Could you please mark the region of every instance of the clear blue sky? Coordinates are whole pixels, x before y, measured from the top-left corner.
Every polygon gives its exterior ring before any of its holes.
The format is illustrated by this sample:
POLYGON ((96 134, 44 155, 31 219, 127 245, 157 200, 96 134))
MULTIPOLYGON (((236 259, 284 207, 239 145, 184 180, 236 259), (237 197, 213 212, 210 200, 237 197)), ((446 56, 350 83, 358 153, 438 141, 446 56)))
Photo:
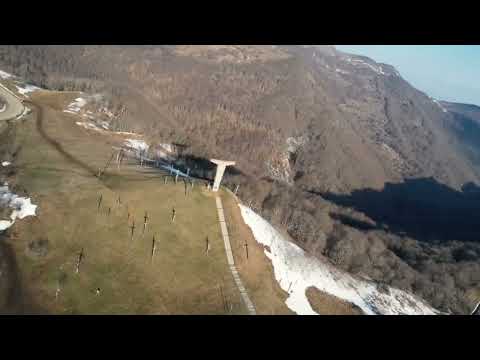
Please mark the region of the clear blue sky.
POLYGON ((337 49, 349 53, 368 56, 376 61, 393 65, 400 72, 401 76, 418 89, 437 99, 442 100, 480 105, 480 46, 476 45, 466 46, 444 45, 336 45, 337 49))

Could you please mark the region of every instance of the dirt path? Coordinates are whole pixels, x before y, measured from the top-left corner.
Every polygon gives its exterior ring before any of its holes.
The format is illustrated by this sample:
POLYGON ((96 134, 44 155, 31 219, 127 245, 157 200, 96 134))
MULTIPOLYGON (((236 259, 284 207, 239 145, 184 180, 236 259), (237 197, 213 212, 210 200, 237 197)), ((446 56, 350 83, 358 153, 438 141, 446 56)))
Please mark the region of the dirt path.
POLYGON ((248 294, 248 293, 241 280, 237 269, 235 265, 230 243, 229 237, 224 214, 221 198, 217 195, 215 198, 221 230, 222 235, 224 242, 228 265, 234 279, 236 285, 241 295, 245 305, 250 315, 256 315, 256 311, 254 306, 248 294))

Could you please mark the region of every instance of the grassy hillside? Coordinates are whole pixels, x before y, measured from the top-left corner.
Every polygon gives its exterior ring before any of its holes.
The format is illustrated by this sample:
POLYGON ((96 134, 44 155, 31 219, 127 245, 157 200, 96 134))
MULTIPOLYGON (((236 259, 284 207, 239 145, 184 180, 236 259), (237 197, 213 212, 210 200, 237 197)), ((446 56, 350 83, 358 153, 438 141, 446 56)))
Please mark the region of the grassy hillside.
POLYGON ((2 133, 2 156, 13 160, 14 168, 2 173, 16 193, 31 196, 33 202, 39 206, 37 215, 18 222, 7 232, 5 241, 16 264, 16 274, 10 274, 11 290, 4 312, 24 313, 97 314, 226 314, 224 300, 229 302, 232 314, 245 314, 245 309, 228 269, 213 196, 199 185, 185 189, 182 181, 175 185, 171 178, 165 186, 162 173, 148 169, 142 169, 132 162, 118 170, 112 168, 101 180, 94 176, 95 171, 106 163, 112 152, 111 146, 123 142, 121 137, 100 135, 75 125, 75 116, 60 112, 75 94, 61 95, 46 92, 31 97, 35 103, 34 113, 23 121, 10 125, 2 133), (75 270, 78 257, 83 248, 84 255, 78 275, 75 270), (156 240, 156 254, 152 263, 151 256, 153 235, 156 240), (142 234, 145 211, 149 218, 146 231, 142 234), (205 250, 207 236, 211 245, 211 252, 206 257, 205 250), (134 219, 136 227, 132 241, 130 227, 134 219), (175 222, 171 220, 173 206, 176 210, 175 222), (99 210, 97 207, 99 196, 103 199, 99 210))

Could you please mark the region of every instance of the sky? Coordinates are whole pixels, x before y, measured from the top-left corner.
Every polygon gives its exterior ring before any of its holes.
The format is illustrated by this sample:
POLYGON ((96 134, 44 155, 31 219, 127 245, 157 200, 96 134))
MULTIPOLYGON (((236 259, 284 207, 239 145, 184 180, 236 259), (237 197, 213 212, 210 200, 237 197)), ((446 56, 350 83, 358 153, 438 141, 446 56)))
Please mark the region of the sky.
POLYGON ((402 77, 415 87, 435 99, 456 102, 480 105, 480 45, 361 45, 335 45, 338 50, 354 54, 367 56, 378 62, 386 63, 394 66, 400 73, 402 77))

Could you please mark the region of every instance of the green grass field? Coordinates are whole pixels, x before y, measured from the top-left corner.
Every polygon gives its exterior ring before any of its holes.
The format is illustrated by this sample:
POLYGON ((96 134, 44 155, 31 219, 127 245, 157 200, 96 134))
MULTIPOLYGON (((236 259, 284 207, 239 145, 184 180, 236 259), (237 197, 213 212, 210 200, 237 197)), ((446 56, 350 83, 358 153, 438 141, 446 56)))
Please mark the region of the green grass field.
POLYGON ((100 180, 91 173, 105 164, 112 153, 112 145, 119 145, 124 138, 112 135, 108 136, 83 129, 75 124, 75 116, 57 111, 70 102, 68 94, 62 97, 47 93, 32 96, 35 103, 42 106, 25 120, 12 125, 15 137, 9 148, 2 150, 15 154, 14 163, 16 174, 7 180, 22 194, 23 189, 37 206, 37 216, 18 221, 9 233, 8 243, 14 250, 19 275, 24 291, 45 313, 72 314, 246 314, 245 309, 227 266, 213 195, 199 185, 187 188, 187 196, 183 181, 174 184, 171 178, 165 186, 163 179, 164 173, 129 163, 120 169, 110 168, 100 180), (28 250, 32 243, 42 241, 48 244, 46 255, 38 256, 28 250), (79 273, 75 273, 77 258, 83 248, 84 254, 79 273), (153 235, 156 240, 156 254, 152 263, 151 256, 153 235), (146 231, 142 234, 145 211, 149 218, 146 231), (207 236, 212 246, 208 257, 205 252, 207 236), (133 241, 130 236, 133 219, 136 225, 133 241), (98 211, 97 205, 100 194, 104 198, 98 211), (173 206, 176 210, 175 223, 171 219, 173 206), (225 300, 229 302, 231 310, 225 311, 225 300), (98 287, 101 291, 99 295, 94 292, 98 287), (122 204, 116 203, 119 196, 122 204), (57 288, 61 289, 56 299, 57 288))

